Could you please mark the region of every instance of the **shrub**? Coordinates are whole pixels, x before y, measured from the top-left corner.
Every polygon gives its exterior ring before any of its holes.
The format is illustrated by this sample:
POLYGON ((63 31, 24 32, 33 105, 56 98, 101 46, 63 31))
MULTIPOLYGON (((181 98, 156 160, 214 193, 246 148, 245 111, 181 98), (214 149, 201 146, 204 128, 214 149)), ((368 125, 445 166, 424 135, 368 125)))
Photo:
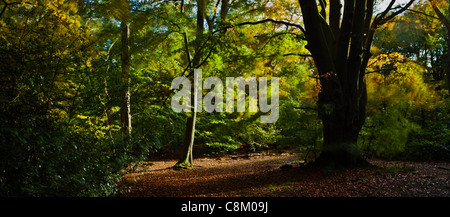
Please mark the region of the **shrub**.
POLYGON ((234 153, 241 147, 237 144, 229 143, 211 142, 213 143, 206 143, 206 147, 209 149, 209 153, 211 153, 215 155, 219 155, 230 154, 234 153))
POLYGON ((38 128, 33 126, 25 127, 18 129, 3 125, 0 129, 0 196, 107 196, 116 193, 118 189, 117 182, 121 177, 120 170, 130 163, 137 156, 133 156, 134 150, 128 148, 134 145, 116 139, 115 141, 94 137, 95 133, 88 130, 73 130, 67 131, 60 127, 52 127, 54 123, 47 122, 45 127, 38 128))
POLYGON ((358 147, 366 158, 374 157, 392 158, 403 152, 407 143, 409 133, 418 129, 418 126, 407 119, 401 113, 401 108, 394 106, 386 108, 377 113, 367 117, 364 127, 362 128, 358 142, 358 147))
POLYGON ((419 131, 415 132, 410 135, 404 152, 400 157, 406 160, 413 160, 436 161, 450 161, 450 130, 446 124, 438 124, 419 131))
POLYGON ((254 152, 269 147, 269 145, 274 144, 276 140, 278 132, 275 125, 259 123, 259 119, 257 121, 247 125, 244 130, 240 130, 239 136, 249 147, 250 151, 254 152))

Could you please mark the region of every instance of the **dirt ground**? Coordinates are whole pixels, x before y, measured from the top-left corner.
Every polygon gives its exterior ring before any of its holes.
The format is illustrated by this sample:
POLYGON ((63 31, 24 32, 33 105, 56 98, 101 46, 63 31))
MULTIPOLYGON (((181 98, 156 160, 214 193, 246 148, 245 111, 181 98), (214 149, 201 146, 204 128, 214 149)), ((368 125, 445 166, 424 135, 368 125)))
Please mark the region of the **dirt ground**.
POLYGON ((307 167, 299 166, 298 156, 294 153, 283 153, 281 154, 261 154, 229 155, 218 158, 206 158, 194 159, 196 166, 191 169, 178 171, 170 168, 175 164, 177 160, 163 160, 151 162, 144 162, 135 166, 133 171, 125 175, 120 183, 124 190, 117 196, 124 197, 450 197, 450 163, 424 162, 409 162, 374 160, 369 161, 377 168, 363 169, 347 169, 328 172, 306 169, 307 167))

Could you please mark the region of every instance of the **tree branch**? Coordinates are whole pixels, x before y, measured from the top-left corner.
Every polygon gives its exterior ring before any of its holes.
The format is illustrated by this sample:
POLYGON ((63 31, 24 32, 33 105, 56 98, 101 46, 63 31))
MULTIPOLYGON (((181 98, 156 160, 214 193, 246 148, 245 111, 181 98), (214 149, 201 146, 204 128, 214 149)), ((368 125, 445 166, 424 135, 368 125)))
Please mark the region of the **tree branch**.
POLYGON ((405 11, 411 6, 414 1, 415 0, 410 0, 404 7, 385 18, 387 14, 392 8, 392 7, 396 0, 392 0, 388 7, 381 13, 376 16, 370 27, 368 32, 365 32, 366 36, 364 48, 363 58, 360 70, 361 71, 361 75, 362 77, 367 66, 369 59, 371 56, 370 50, 373 40, 374 35, 377 28, 387 22, 394 17, 399 14, 405 11))
POLYGON ((392 0, 388 6, 382 13, 376 15, 378 16, 376 17, 380 16, 380 19, 385 16, 386 16, 388 12, 392 9, 392 7, 395 2, 395 0, 392 0))
POLYGON ((427 14, 424 12, 419 11, 411 9, 407 9, 407 11, 411 11, 411 12, 420 14, 431 18, 439 20, 439 18, 432 15, 427 14))
POLYGON ((311 54, 307 54, 293 53, 285 53, 287 54, 283 54, 283 56, 293 56, 308 57, 312 57, 312 55, 311 54))
MULTIPOLYGON (((393 18, 401 13, 402 13, 408 9, 412 4, 416 0, 410 0, 405 6, 401 7, 400 8, 399 10, 394 12, 388 16, 386 18, 387 13, 394 8, 392 8, 392 7, 395 2, 395 0, 392 0, 388 7, 387 6, 386 10, 381 13, 377 15, 373 23, 372 27, 378 28, 377 27, 382 25, 386 23, 393 18)), ((397 6, 396 8, 398 8, 397 6)))
POLYGON ((320 3, 321 9, 320 14, 324 19, 324 20, 328 19, 326 17, 326 9, 327 3, 323 0, 319 0, 319 5, 320 3))
POLYGON ((386 22, 393 18, 394 17, 400 14, 401 13, 402 13, 407 9, 413 4, 415 0, 411 0, 403 7, 401 7, 401 9, 393 13, 386 18, 386 22))
POLYGON ((374 73, 387 72, 395 70, 397 70, 397 67, 391 67, 393 68, 388 68, 376 70, 367 72, 365 72, 366 76, 368 74, 374 73))
POLYGON ((3 1, 5 4, 0 14, 0 18, 1 18, 6 9, 8 5, 9 4, 5 1, 7 0, 3 0, 3 1))
POLYGON ((303 107, 299 106, 301 107, 292 107, 295 109, 307 110, 311 110, 318 111, 318 109, 313 107, 303 107))
MULTIPOLYGON (((250 22, 245 22, 236 24, 236 26, 249 25, 255 25, 264 23, 269 22, 280 24, 285 24, 283 25, 291 26, 295 27, 299 29, 305 34, 305 30, 302 26, 297 24, 291 23, 284 21, 279 21, 272 19, 268 18, 270 19, 265 19, 260 21, 250 22)), ((229 28, 232 26, 228 27, 229 28)))
POLYGON ((437 6, 435 0, 429 0, 430 3, 433 9, 441 22, 445 25, 447 29, 450 29, 450 22, 442 13, 437 6))
MULTIPOLYGON (((4 4, 5 4, 0 13, 0 18, 1 18, 3 14, 6 10, 9 5, 17 4, 21 4, 23 2, 17 1, 19 2, 15 2, 7 3, 6 0, 3 0, 4 4)), ((30 2, 25 2, 23 3, 32 4, 31 2, 30 2)))

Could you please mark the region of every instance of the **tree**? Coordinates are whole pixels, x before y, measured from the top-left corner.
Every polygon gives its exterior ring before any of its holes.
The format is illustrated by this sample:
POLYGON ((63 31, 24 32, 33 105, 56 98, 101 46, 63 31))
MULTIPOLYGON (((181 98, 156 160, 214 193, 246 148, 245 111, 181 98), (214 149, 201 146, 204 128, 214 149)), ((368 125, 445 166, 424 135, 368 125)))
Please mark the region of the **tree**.
MULTIPOLYGON (((187 34, 184 32, 184 38, 186 50, 186 54, 188 61, 188 68, 191 73, 187 76, 194 74, 193 70, 205 64, 210 57, 211 57, 212 51, 218 50, 216 45, 220 46, 217 38, 224 38, 228 28, 234 27, 228 23, 227 18, 230 7, 230 3, 229 0, 218 0, 215 4, 213 10, 209 15, 207 9, 209 5, 206 3, 212 3, 204 0, 197 0, 196 27, 195 53, 192 60, 189 52, 187 34), (205 19, 208 27, 208 37, 203 37, 207 34, 203 33, 205 29, 205 19), (216 19, 217 10, 220 3, 220 19, 216 19), (210 41, 212 41, 208 52, 206 52, 205 45, 210 41), (220 35, 216 38, 214 38, 215 35, 220 35)), ((183 146, 184 151, 183 152, 180 161, 175 166, 176 169, 182 169, 193 165, 193 152, 195 132, 196 117, 195 106, 197 106, 196 100, 202 100, 202 96, 196 96, 197 92, 192 87, 192 96, 194 100, 192 100, 194 106, 193 113, 187 118, 183 146)), ((235 8, 240 7, 245 8, 242 4, 249 4, 243 0, 242 2, 236 2, 235 8)), ((237 24, 239 25, 254 24, 248 22, 237 24)), ((227 48, 227 45, 221 45, 227 48)))
POLYGON ((98 60, 102 52, 97 43, 102 40, 99 36, 102 28, 98 19, 92 19, 88 22, 85 8, 91 9, 91 3, 70 0, 62 1, 30 1, 4 1, 0 4, 3 9, 0 15, 0 73, 1 77, 0 106, 0 196, 105 196, 114 193, 114 186, 118 179, 117 173, 129 162, 128 151, 118 143, 111 143, 99 124, 102 119, 97 115, 100 107, 98 101, 100 79, 95 79, 104 72, 98 60))
POLYGON ((429 114, 442 105, 442 98, 436 88, 437 85, 427 83, 423 76, 426 72, 425 67, 415 61, 412 61, 398 53, 394 52, 389 54, 381 54, 376 57, 371 59, 368 69, 370 73, 366 75, 367 83, 368 100, 367 109, 367 118, 363 128, 360 133, 359 142, 360 148, 367 157, 378 156, 376 157, 390 158, 397 156, 404 151, 411 133, 419 131, 420 126, 423 130, 429 123, 435 121, 426 121, 425 114, 429 114))
MULTIPOLYGON (((401 16, 397 17, 394 22, 387 23, 381 27, 375 37, 374 44, 379 52, 386 54, 397 52, 415 62, 426 68, 426 73, 429 82, 437 83, 445 89, 446 84, 440 81, 446 81, 446 61, 448 51, 446 37, 448 31, 436 15, 431 5, 422 0, 411 8, 401 16)), ((394 68, 390 67, 391 71, 394 68)))
POLYGON ((120 15, 121 23, 121 56, 122 72, 121 83, 120 116, 122 133, 122 137, 125 138, 131 136, 131 129, 132 131, 131 122, 131 116, 130 107, 131 109, 130 100, 130 84, 131 62, 130 45, 129 47, 130 35, 130 25, 129 21, 130 17, 130 4, 128 0, 122 0, 123 5, 120 7, 121 11, 121 17, 120 15))
MULTIPOLYGON (((185 150, 182 155, 180 160, 175 166, 177 169, 189 167, 193 166, 193 152, 195 131, 195 127, 197 112, 197 99, 198 101, 197 91, 194 89, 196 85, 193 85, 191 89, 193 106, 194 108, 190 116, 187 118, 186 123, 185 133, 183 146, 185 150)), ((193 69, 197 67, 202 59, 202 53, 200 49, 199 42, 202 37, 204 29, 205 12, 206 8, 206 4, 205 0, 197 0, 197 14, 196 37, 197 41, 196 48, 196 52, 192 61, 189 51, 188 44, 189 42, 187 37, 187 33, 184 34, 184 38, 186 49, 186 55, 188 59, 188 67, 193 75, 193 69)), ((195 82, 191 82, 192 84, 195 82)), ((201 101, 201 95, 200 98, 201 101)))
POLYGON ((378 27, 404 11, 415 1, 409 1, 406 5, 391 13, 395 0, 391 1, 387 9, 373 18, 374 0, 345 0, 342 17, 341 12, 342 5, 340 0, 329 0, 329 20, 327 24, 326 9, 327 5, 325 1, 320 1, 321 12, 319 12, 316 0, 299 0, 306 32, 307 48, 312 54, 319 76, 321 88, 317 104, 320 117, 323 123, 323 150, 316 163, 328 166, 339 166, 350 167, 368 164, 357 150, 357 139, 366 117, 367 94, 365 76, 365 71, 371 55, 370 51, 375 31, 378 27))
POLYGON ((449 16, 447 19, 438 7, 438 4, 436 0, 429 0, 430 4, 431 4, 433 9, 438 17, 440 21, 446 29, 447 31, 447 36, 446 40, 447 44, 446 71, 447 77, 447 89, 450 94, 450 1, 447 0, 447 3, 449 16))

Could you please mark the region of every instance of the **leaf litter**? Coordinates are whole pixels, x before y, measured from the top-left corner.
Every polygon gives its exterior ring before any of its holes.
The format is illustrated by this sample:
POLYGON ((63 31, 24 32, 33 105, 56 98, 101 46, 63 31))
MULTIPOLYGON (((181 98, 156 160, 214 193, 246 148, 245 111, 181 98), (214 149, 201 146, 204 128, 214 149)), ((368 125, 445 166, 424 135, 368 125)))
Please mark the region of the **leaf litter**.
POLYGON ((450 192, 450 163, 442 162, 411 162, 376 160, 369 161, 377 168, 361 169, 343 169, 330 172, 325 172, 317 170, 305 169, 301 166, 285 166, 289 165, 297 165, 299 157, 295 154, 255 154, 242 156, 231 155, 218 158, 200 158, 195 160, 195 166, 190 169, 178 171, 170 168, 178 161, 174 160, 164 160, 142 163, 138 169, 124 175, 120 184, 124 190, 116 196, 125 197, 450 197, 450 192))

